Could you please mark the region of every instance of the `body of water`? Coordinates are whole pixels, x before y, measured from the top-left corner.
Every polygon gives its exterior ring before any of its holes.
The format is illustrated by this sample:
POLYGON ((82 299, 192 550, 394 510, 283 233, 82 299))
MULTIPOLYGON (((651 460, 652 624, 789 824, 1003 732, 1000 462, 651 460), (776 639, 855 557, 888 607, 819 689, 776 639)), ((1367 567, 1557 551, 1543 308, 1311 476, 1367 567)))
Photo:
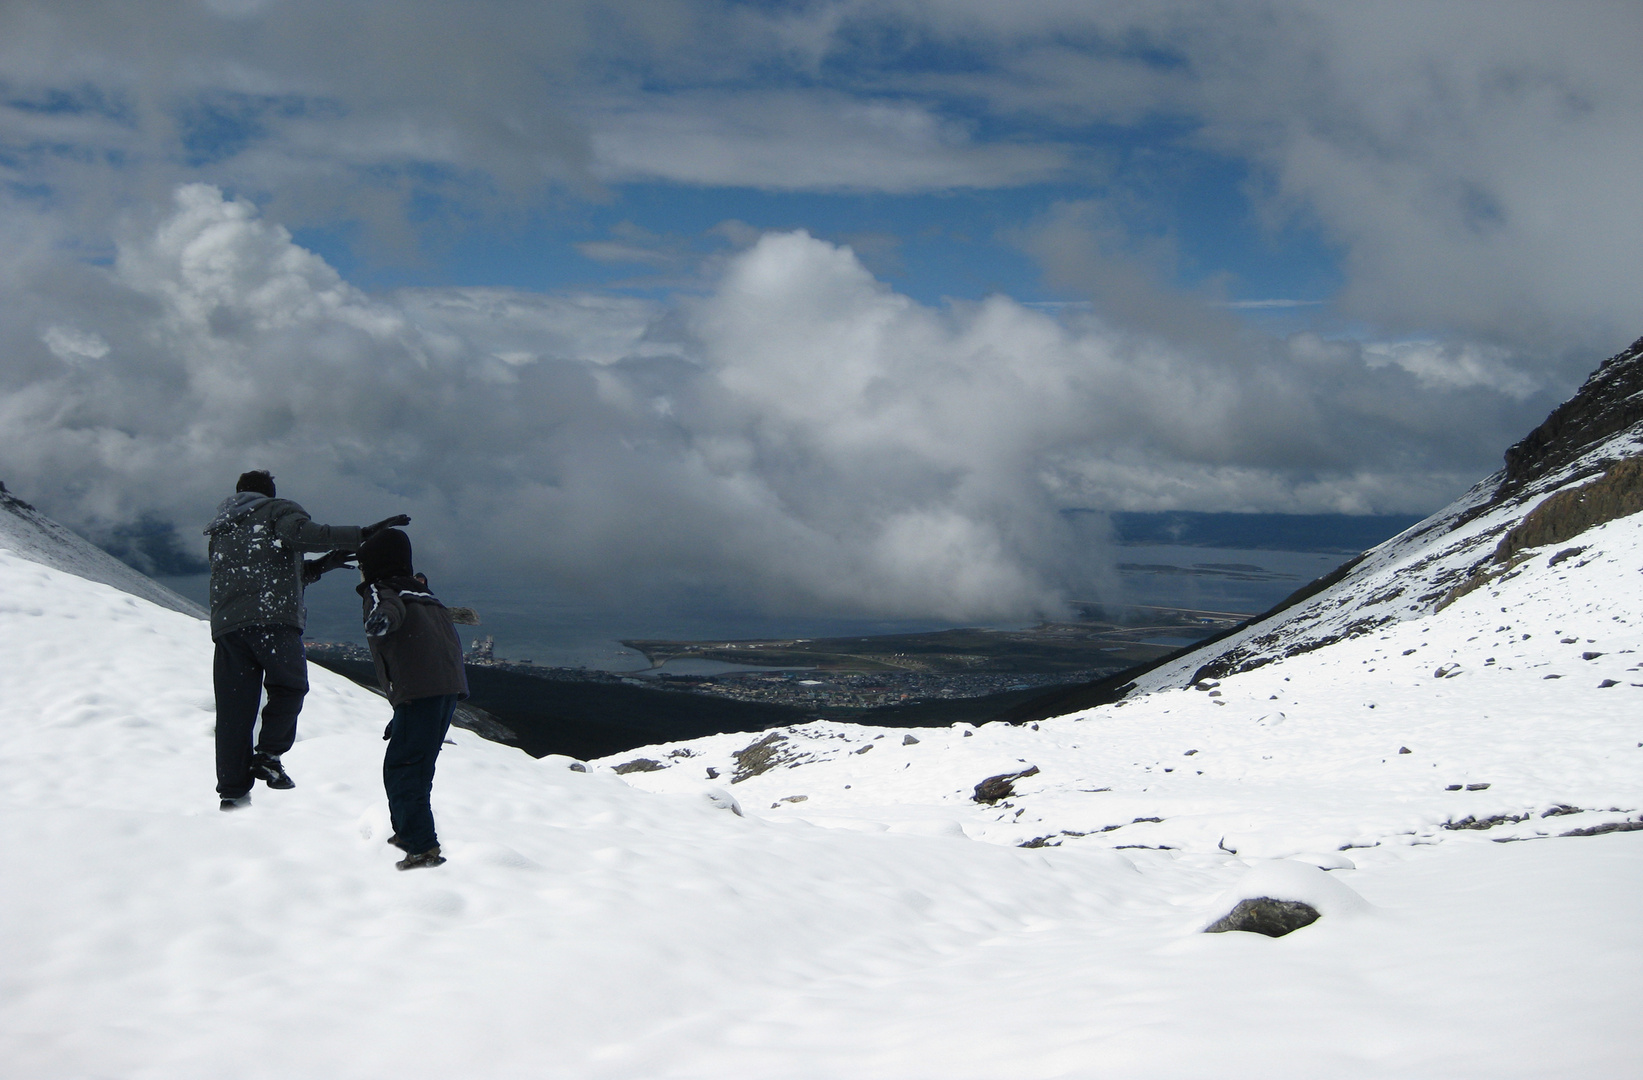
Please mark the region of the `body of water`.
MULTIPOLYGON (((544 588, 483 586, 455 580, 431 584, 446 604, 475 607, 482 619, 478 627, 459 627, 465 645, 482 636, 494 637, 497 658, 563 667, 580 667, 615 672, 645 672, 650 666, 640 653, 620 645, 620 639, 722 640, 816 638, 927 632, 952 628, 946 622, 772 615, 739 611, 710 600, 618 607, 565 599, 544 588)), ((1109 595, 1072 598, 1109 609, 1138 605, 1154 605, 1256 615, 1347 560, 1343 554, 1141 544, 1116 547, 1117 583, 1109 595)), ((310 640, 363 643, 360 601, 353 588, 358 578, 349 571, 327 576, 307 591, 310 640)), ((209 602, 206 576, 161 579, 168 587, 201 604, 209 602)), ((675 674, 716 674, 742 668, 708 661, 679 659, 664 669, 675 674)))

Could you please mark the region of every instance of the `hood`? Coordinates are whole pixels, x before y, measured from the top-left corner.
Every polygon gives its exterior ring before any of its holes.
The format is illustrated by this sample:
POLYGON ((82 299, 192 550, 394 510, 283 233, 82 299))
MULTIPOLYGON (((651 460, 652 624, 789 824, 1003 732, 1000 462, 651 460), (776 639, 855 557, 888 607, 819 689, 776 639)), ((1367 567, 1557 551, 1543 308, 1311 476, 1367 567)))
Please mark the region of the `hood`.
POLYGON ((223 501, 218 507, 215 515, 203 532, 208 535, 245 517, 262 505, 274 501, 269 497, 260 493, 247 491, 234 494, 223 501))

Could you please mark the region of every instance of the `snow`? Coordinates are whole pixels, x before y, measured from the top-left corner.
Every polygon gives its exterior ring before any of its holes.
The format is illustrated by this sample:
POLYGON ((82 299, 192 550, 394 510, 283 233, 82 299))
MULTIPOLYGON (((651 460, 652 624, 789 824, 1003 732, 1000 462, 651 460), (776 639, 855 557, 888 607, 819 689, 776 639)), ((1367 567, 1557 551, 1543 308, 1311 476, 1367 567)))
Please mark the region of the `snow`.
POLYGON ((1119 704, 1030 726, 895 731, 822 723, 784 730, 769 770, 737 780, 745 733, 644 749, 574 770, 567 758, 534 759, 458 730, 442 757, 433 795, 447 866, 397 874, 380 784, 382 700, 318 668, 288 765, 295 791, 255 790, 250 810, 219 814, 213 789, 210 632, 199 620, 0 549, 0 1075, 26 1077, 1089 1077, 1632 1077, 1643 1042, 1635 1017, 1643 998, 1643 831, 1560 835, 1643 818, 1643 665, 1637 649, 1643 521, 1623 518, 1581 536, 1586 552, 1551 567, 1549 550, 1442 610, 1409 610, 1386 626, 1195 689, 1160 685, 1119 704), (1273 894, 1314 904, 1324 917, 1284 938, 1199 932, 1243 897, 1273 894), (995 806, 970 798, 979 780, 1038 766, 995 806), (668 767, 618 776, 612 766, 640 756, 668 767), (1444 826, 1499 815, 1520 819, 1477 830, 1444 826))

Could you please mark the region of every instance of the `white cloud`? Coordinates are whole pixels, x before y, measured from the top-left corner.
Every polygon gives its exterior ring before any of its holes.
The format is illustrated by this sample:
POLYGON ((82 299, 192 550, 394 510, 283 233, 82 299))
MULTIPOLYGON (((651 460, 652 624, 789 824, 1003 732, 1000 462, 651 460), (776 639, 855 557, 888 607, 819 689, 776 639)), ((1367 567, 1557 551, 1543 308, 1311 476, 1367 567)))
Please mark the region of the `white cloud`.
POLYGON ((942 119, 922 104, 904 100, 864 98, 833 92, 749 92, 696 91, 615 101, 593 108, 593 171, 608 181, 660 179, 694 184, 814 191, 926 192, 950 189, 1007 187, 1057 178, 1068 169, 1067 151, 1051 144, 1003 145, 975 141, 963 125, 942 119))
POLYGON ((42 332, 41 338, 53 355, 67 363, 78 363, 101 360, 110 353, 110 346, 98 335, 56 325, 51 325, 42 332))
POLYGON ((878 281, 851 251, 799 232, 766 234, 729 259, 705 296, 679 304, 464 288, 366 296, 247 203, 187 185, 165 218, 125 238, 110 272, 48 259, 14 280, 0 308, 0 331, 25 346, 0 373, 0 457, 12 487, 69 520, 121 521, 152 511, 188 526, 203 520, 243 468, 266 467, 322 521, 361 521, 409 511, 421 556, 444 577, 547 581, 559 589, 703 590, 769 608, 981 620, 1031 617, 1101 580, 1107 560, 1070 530, 1064 507, 1387 511, 1429 507, 1491 465, 1500 447, 1545 412, 1545 399, 1516 400, 1503 357, 1367 350, 1349 341, 1175 343, 1156 335, 1115 329, 1087 309, 1035 310, 1002 296, 936 308, 920 304, 878 281), (81 313, 49 322, 108 348, 97 364, 61 364, 31 328, 46 300, 81 313), (79 299, 64 301, 70 268, 79 299))

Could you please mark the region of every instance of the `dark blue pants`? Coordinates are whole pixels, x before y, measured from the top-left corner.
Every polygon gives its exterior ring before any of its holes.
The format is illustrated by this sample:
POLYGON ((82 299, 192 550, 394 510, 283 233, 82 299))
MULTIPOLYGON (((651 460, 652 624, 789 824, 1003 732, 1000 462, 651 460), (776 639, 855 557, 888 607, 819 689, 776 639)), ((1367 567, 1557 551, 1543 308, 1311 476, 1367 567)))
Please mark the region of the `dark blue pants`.
POLYGON ((213 670, 216 711, 215 743, 218 793, 225 798, 236 798, 250 791, 253 781, 250 771, 257 714, 263 687, 267 689, 267 702, 262 711, 262 726, 254 750, 276 757, 287 752, 294 742, 298 717, 309 686, 301 631, 291 626, 271 625, 246 627, 217 638, 213 670))
POLYGON ((415 854, 426 851, 438 844, 430 802, 431 791, 437 759, 448 730, 458 698, 455 694, 415 699, 396 706, 389 727, 389 739, 383 766, 383 777, 393 828, 404 851, 415 854))

